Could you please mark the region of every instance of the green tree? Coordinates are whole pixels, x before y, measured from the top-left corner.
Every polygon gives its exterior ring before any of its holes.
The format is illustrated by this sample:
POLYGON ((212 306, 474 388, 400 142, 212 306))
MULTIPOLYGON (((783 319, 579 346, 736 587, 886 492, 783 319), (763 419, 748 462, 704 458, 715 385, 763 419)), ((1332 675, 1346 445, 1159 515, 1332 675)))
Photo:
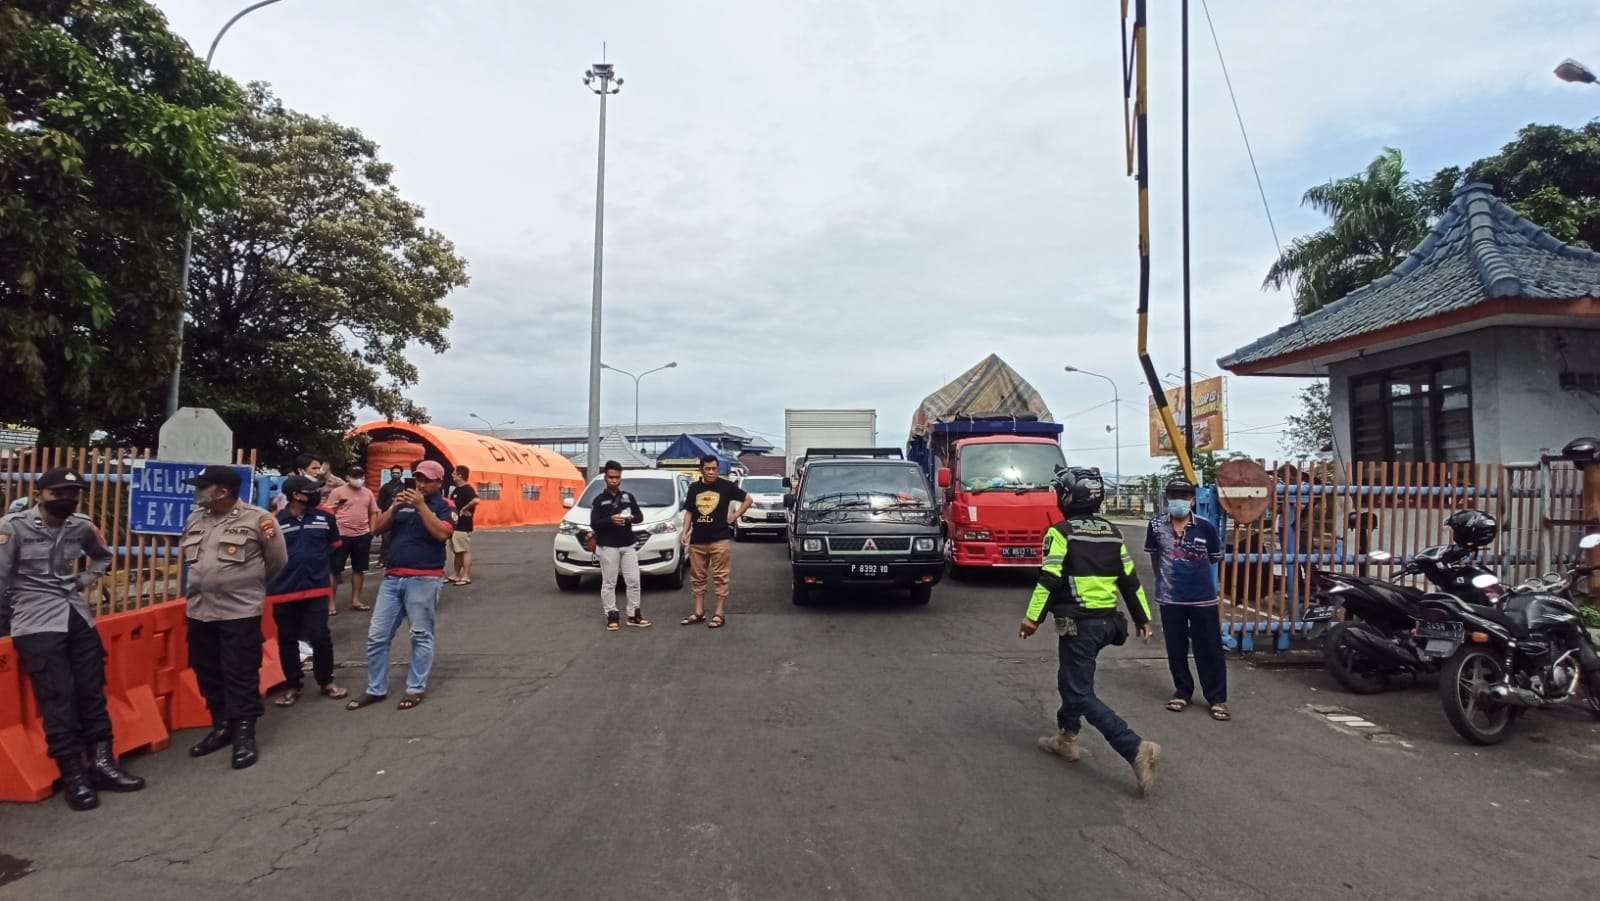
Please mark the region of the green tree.
POLYGON ((1296 315, 1308 314, 1385 274, 1398 265, 1425 236, 1429 223, 1429 186, 1409 179, 1400 150, 1388 147, 1360 174, 1334 180, 1307 190, 1301 203, 1325 214, 1332 220, 1327 229, 1295 239, 1272 265, 1264 281, 1262 289, 1293 289, 1296 315))
POLYGON ((202 207, 226 205, 233 194, 229 163, 215 136, 222 114, 238 100, 231 83, 208 72, 155 8, 143 0, 9 0, 0 6, 0 386, 0 419, 38 426, 43 443, 77 440, 116 417, 138 414, 150 388, 164 379, 175 357, 175 326, 181 307, 178 270, 180 234, 202 207))
MULTIPOLYGON (((1208 450, 1195 453, 1191 459, 1201 483, 1205 485, 1215 484, 1217 470, 1223 462, 1234 459, 1249 459, 1248 455, 1232 451, 1220 453, 1208 450)), ((1160 484, 1163 490, 1167 482, 1174 478, 1183 476, 1183 471, 1175 457, 1166 466, 1161 474, 1160 484)))
MULTIPOLYGON (((445 237, 422 226, 423 210, 402 198, 391 181, 392 166, 377 159, 377 145, 352 128, 285 109, 263 84, 248 87, 243 108, 226 126, 225 136, 237 168, 242 197, 235 208, 208 213, 195 238, 188 307, 190 322, 184 349, 184 402, 214 408, 234 431, 236 445, 261 450, 265 462, 282 466, 303 449, 323 452, 338 460, 344 452, 341 436, 362 406, 396 418, 425 422, 427 414, 404 396, 418 374, 404 354, 415 344, 443 353, 451 314, 440 302, 454 289, 467 283, 466 265, 445 237)), ((128 429, 134 437, 153 435, 160 420, 148 415, 128 429)))
POLYGON ((1319 381, 1302 389, 1299 396, 1301 405, 1298 412, 1289 414, 1286 418, 1286 426, 1281 444, 1286 454, 1293 458, 1303 460, 1315 459, 1333 444, 1332 417, 1328 381, 1319 381))
POLYGON ((1532 221, 1550 231, 1559 240, 1600 248, 1600 120, 1594 120, 1577 130, 1558 125, 1528 124, 1496 154, 1477 160, 1464 170, 1452 166, 1437 173, 1431 199, 1434 209, 1441 212, 1449 204, 1452 191, 1461 184, 1475 182, 1488 183, 1496 195, 1532 221))

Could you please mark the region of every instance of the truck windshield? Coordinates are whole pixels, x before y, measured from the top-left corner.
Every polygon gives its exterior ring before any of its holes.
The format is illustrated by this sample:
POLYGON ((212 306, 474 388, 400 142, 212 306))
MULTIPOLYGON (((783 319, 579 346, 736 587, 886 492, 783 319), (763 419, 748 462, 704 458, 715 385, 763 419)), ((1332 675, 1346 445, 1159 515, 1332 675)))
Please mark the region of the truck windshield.
POLYGON ((804 481, 801 505, 810 509, 829 509, 851 507, 879 508, 906 507, 926 507, 932 505, 927 483, 921 471, 913 465, 830 465, 809 467, 804 481))
POLYGON ((971 445, 960 449, 959 476, 961 488, 969 493, 993 490, 1026 490, 1049 489, 1056 467, 1065 464, 1059 444, 1005 443, 971 445))

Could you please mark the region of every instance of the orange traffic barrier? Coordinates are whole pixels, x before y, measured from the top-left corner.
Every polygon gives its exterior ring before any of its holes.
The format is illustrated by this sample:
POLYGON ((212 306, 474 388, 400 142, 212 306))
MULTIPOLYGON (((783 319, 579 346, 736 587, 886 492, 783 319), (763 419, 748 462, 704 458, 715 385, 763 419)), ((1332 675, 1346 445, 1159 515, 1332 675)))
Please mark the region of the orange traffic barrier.
POLYGON ((188 658, 187 637, 186 601, 178 600, 146 608, 151 617, 151 628, 156 644, 153 686, 157 704, 169 731, 209 726, 212 721, 188 658))
POLYGON ((53 783, 59 774, 55 763, 47 755, 42 726, 30 688, 10 638, 0 638, 0 801, 38 801, 51 796, 53 783))
POLYGON ((159 752, 170 744, 170 728, 163 719, 154 691, 157 638, 153 626, 153 617, 148 609, 102 616, 95 623, 106 652, 105 669, 106 681, 104 691, 113 726, 114 750, 119 755, 138 748, 159 752))
POLYGON ((264 604, 262 620, 263 642, 262 661, 259 672, 259 684, 261 693, 265 695, 273 688, 285 682, 285 677, 280 658, 277 642, 278 631, 273 613, 274 601, 267 599, 264 604))

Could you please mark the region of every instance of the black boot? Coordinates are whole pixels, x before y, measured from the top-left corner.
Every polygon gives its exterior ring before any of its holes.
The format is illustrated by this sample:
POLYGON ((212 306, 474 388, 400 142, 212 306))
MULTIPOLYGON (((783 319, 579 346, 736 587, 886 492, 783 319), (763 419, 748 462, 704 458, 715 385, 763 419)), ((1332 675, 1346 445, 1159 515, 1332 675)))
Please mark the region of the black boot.
POLYGON ((224 723, 220 721, 214 721, 211 731, 204 736, 199 743, 189 749, 189 756, 196 758, 208 755, 229 745, 232 740, 232 732, 231 723, 224 723))
POLYGON ((74 755, 56 758, 61 775, 62 792, 68 806, 77 811, 84 811, 96 808, 99 802, 96 792, 91 785, 80 755, 74 755))
POLYGON ((233 748, 231 764, 233 769, 243 769, 254 765, 258 759, 255 730, 256 720, 253 716, 233 721, 233 748))
POLYGON ((103 740, 94 743, 90 750, 88 776, 91 784, 95 789, 119 792, 131 792, 140 790, 146 786, 143 778, 135 777, 120 769, 110 740, 103 740))

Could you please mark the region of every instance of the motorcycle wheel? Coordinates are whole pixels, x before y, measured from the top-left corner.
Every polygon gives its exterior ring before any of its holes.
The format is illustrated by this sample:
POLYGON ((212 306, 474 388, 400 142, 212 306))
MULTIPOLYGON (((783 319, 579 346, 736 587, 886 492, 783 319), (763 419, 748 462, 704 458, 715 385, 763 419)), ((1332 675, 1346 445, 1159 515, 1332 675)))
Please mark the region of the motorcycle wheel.
POLYGON ((1600 672, 1589 676, 1585 681, 1584 706, 1595 718, 1600 719, 1600 672))
POLYGON ((1446 663, 1440 675, 1439 688, 1443 710, 1452 727, 1464 738, 1475 745, 1494 745, 1508 738, 1516 710, 1506 705, 1487 703, 1479 699, 1480 690, 1501 681, 1506 675, 1501 661, 1489 651, 1469 647, 1460 651, 1446 663))
POLYGON ((1357 622, 1338 622, 1331 627, 1323 642, 1323 656, 1330 675, 1344 688, 1354 694, 1375 694, 1385 691, 1388 686, 1387 677, 1382 673, 1366 669, 1367 662, 1351 644, 1349 636, 1353 630, 1360 629, 1371 631, 1369 627, 1357 622))

